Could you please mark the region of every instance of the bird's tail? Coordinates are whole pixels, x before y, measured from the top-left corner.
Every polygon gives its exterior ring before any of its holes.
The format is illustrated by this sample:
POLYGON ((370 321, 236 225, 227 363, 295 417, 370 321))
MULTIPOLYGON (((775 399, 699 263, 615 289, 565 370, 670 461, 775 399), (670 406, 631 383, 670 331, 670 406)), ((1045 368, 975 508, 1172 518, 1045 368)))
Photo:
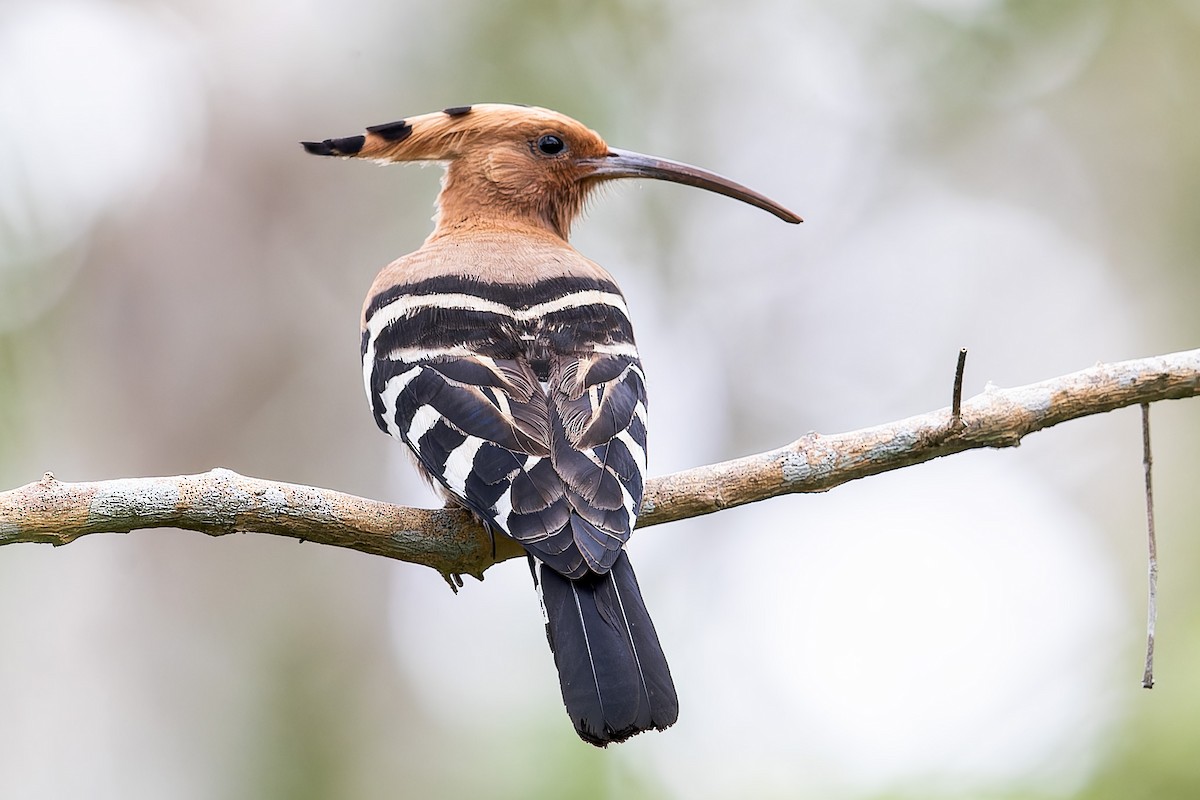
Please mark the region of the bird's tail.
POLYGON ((539 564, 540 588, 547 621, 547 633, 559 675, 564 703, 581 739, 602 747, 650 729, 664 730, 677 720, 678 702, 670 671, 627 555, 623 551, 608 573, 571 580, 539 564))

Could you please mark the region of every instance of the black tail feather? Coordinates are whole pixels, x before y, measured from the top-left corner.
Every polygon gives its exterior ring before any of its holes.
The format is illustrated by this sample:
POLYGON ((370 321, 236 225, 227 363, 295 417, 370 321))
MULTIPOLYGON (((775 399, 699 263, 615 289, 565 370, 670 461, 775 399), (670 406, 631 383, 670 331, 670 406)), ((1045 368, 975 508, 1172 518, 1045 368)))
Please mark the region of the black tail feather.
POLYGON ((600 747, 650 729, 664 730, 675 722, 678 715, 678 701, 670 672, 627 555, 622 551, 608 574, 591 574, 573 581, 549 569, 540 569, 542 599, 547 618, 547 633, 557 666, 565 706, 581 738, 600 747))

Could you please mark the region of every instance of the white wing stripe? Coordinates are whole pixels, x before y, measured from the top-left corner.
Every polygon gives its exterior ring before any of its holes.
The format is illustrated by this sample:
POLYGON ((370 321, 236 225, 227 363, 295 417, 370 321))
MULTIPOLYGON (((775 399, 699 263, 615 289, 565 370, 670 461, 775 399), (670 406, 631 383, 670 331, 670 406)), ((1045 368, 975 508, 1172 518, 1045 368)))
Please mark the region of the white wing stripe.
MULTIPOLYGON (((401 432, 395 420, 397 399, 399 395, 406 387, 421 372, 421 367, 415 367, 388 380, 380 397, 385 410, 384 418, 389 432, 392 436, 398 439, 402 439, 401 432)), ((370 387, 368 382, 368 396, 370 396, 370 387)))
POLYGON ((639 401, 635 406, 634 410, 634 414, 641 422, 644 428, 646 427, 647 419, 647 411, 643 402, 639 401))
POLYGON ((508 519, 512 512, 511 491, 511 482, 509 488, 505 490, 497 500, 493 508, 497 525, 504 531, 508 532, 508 519))
POLYGON ((463 444, 453 450, 447 458, 443 474, 447 487, 459 497, 468 497, 465 484, 473 469, 474 457, 484 443, 484 439, 473 436, 468 436, 463 444))
POLYGON ((562 310, 588 305, 608 305, 618 310, 628 319, 628 310, 622 297, 618 294, 596 290, 585 290, 532 306, 526 309, 519 309, 512 312, 515 318, 522 321, 527 321, 562 310))
POLYGON ((516 309, 501 303, 472 295, 459 293, 446 293, 423 295, 403 295, 377 310, 371 317, 367 326, 372 343, 382 330, 402 317, 420 309, 431 308, 457 309, 499 314, 521 322, 527 322, 558 311, 589 305, 606 305, 616 309, 628 319, 628 310, 623 299, 619 294, 594 290, 585 290, 522 309, 516 309))
POLYGON ((635 344, 631 342, 608 343, 610 344, 600 343, 592 344, 592 352, 603 355, 623 356, 628 357, 635 358, 639 357, 639 353, 635 344))
POLYGON ((422 405, 416 411, 409 425, 407 433, 407 439, 414 449, 419 449, 419 442, 422 436, 432 428, 441 418, 441 414, 430 405, 422 405))
POLYGON ((647 467, 647 460, 644 448, 637 442, 633 438, 627 429, 623 429, 615 438, 623 443, 629 451, 634 460, 641 477, 644 479, 647 467))

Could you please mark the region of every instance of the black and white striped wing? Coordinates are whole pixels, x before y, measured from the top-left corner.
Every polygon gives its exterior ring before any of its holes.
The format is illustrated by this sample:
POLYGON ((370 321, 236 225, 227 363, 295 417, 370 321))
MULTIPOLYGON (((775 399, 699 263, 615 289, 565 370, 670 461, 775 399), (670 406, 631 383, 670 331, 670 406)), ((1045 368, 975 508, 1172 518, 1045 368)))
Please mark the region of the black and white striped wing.
POLYGON ((548 562, 573 548, 568 522, 570 512, 561 482, 554 470, 550 457, 548 408, 535 376, 522 361, 465 355, 457 357, 441 356, 417 362, 378 358, 371 373, 371 397, 377 425, 410 447, 426 474, 475 514, 537 550, 548 562))
POLYGON ((641 366, 635 355, 593 354, 587 357, 559 358, 551 375, 551 458, 564 484, 567 500, 573 511, 574 539, 590 571, 602 573, 609 571, 635 524, 643 492, 646 466, 646 388, 641 366))
MULTIPOLYGON (((641 498, 645 465, 645 385, 632 341, 614 341, 611 332, 629 329, 621 307, 556 300, 513 306, 475 295, 443 293, 435 294, 394 293, 371 304, 363 337, 364 380, 378 426, 409 446, 428 476, 482 519, 510 535, 557 572, 572 578, 609 571, 633 528, 641 498)), ((617 296, 588 289, 577 297, 617 296)))

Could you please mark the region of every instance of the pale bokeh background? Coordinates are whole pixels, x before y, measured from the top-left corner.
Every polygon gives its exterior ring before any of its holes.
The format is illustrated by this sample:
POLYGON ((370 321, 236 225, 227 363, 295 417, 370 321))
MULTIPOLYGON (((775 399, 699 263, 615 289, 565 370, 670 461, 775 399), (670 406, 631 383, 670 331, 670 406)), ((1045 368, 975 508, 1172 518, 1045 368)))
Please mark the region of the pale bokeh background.
MULTIPOLYGON (((411 504, 432 502, 396 445, 376 431, 362 396, 356 316, 375 270, 425 237, 439 172, 307 158, 296 144, 439 108, 488 100, 542 104, 582 118, 615 145, 697 163, 744 181, 804 215, 798 228, 726 199, 674 186, 629 183, 598 198, 574 243, 618 276, 633 308, 651 385, 651 472, 660 473, 777 446, 806 432, 850 430, 947 405, 956 350, 970 347, 966 391, 1031 382, 1092 364, 1195 347, 1200 339, 1200 4, 1193 0, 738 2, 481 0, 427 4, 366 0, 344 8, 309 0, 47 0, 0 5, 0 489, 30 482, 49 469, 66 481, 199 471, 216 466, 411 504)), ((1018 451, 974 452, 810 496, 795 496, 639 533, 630 548, 678 683, 683 710, 677 727, 600 753, 577 741, 563 712, 527 569, 511 561, 454 597, 433 572, 355 553, 260 536, 209 537, 170 530, 88 538, 61 549, 24 545, 0 549, 0 798, 788 797, 1191 798, 1200 793, 1200 494, 1200 406, 1181 401, 1154 407, 1162 580, 1157 690, 1140 689, 1145 575, 1138 412, 1133 408, 1033 436, 1018 451)))

